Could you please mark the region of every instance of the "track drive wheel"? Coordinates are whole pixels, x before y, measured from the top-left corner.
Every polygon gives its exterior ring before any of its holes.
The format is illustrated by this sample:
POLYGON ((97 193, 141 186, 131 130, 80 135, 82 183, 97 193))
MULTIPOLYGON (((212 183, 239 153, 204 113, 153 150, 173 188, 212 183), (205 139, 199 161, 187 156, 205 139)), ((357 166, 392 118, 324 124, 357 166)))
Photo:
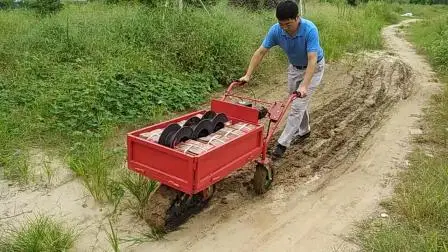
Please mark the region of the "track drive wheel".
POLYGON ((161 184, 152 194, 149 198, 146 206, 143 210, 143 218, 149 226, 153 228, 158 231, 165 231, 166 217, 166 213, 173 203, 177 196, 178 192, 175 190, 165 185, 161 184))
POLYGON ((260 195, 263 194, 268 191, 271 186, 273 179, 273 173, 270 167, 262 164, 257 164, 253 180, 254 189, 256 193, 260 195))
POLYGON ((213 185, 203 191, 193 195, 189 195, 171 188, 162 184, 154 193, 149 200, 148 205, 145 210, 143 216, 145 220, 150 226, 158 231, 169 232, 174 230, 184 223, 191 217, 199 212, 208 205, 208 203, 213 196, 215 191, 215 186, 213 185))

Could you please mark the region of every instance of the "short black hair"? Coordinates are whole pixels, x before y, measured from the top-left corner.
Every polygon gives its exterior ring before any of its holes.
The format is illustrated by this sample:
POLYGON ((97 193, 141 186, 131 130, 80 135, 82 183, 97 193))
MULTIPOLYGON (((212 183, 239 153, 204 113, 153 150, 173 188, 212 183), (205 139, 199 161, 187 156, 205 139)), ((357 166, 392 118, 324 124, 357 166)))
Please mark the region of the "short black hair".
POLYGON ((295 1, 289 0, 285 0, 287 1, 283 1, 278 4, 276 10, 276 16, 278 20, 280 20, 295 19, 298 15, 298 6, 295 1))

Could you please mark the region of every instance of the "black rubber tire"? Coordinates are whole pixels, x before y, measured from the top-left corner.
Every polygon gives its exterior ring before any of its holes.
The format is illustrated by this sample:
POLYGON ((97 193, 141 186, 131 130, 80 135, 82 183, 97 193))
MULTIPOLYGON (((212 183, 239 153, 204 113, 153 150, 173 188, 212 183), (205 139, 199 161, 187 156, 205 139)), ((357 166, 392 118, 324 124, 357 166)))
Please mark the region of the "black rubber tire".
POLYGON ((253 180, 253 184, 255 192, 260 195, 266 193, 270 188, 273 180, 270 180, 268 176, 268 172, 266 168, 262 165, 261 164, 257 164, 253 180))
POLYGON ((169 187, 165 185, 160 185, 151 195, 148 200, 147 205, 143 209, 142 216, 146 223, 152 228, 157 231, 161 232, 165 232, 166 218, 166 213, 172 205, 176 198, 179 193, 178 191, 169 187))
POLYGON ((228 120, 227 116, 223 113, 218 113, 213 119, 212 121, 213 125, 213 132, 215 132, 223 128, 224 128, 225 124, 228 120))
POLYGON ((204 191, 207 190, 208 196, 206 199, 204 195, 203 196, 203 201, 208 203, 213 197, 216 191, 216 185, 214 184, 212 185, 204 190, 204 191))
POLYGON ((199 123, 201 119, 199 117, 195 116, 194 116, 190 118, 184 123, 183 127, 184 125, 184 127, 187 126, 193 126, 199 123))
POLYGON ((170 148, 174 148, 175 146, 181 142, 185 141, 192 138, 193 131, 191 127, 185 127, 185 126, 181 128, 178 131, 171 135, 167 138, 166 142, 170 148))
POLYGON ((204 114, 201 119, 202 120, 208 119, 212 119, 216 116, 216 112, 215 112, 211 110, 209 111, 208 111, 205 113, 204 114))
POLYGON ((209 119, 202 119, 198 124, 192 127, 193 131, 193 133, 191 137, 191 139, 196 140, 197 138, 204 137, 212 133, 213 131, 213 124, 211 120, 209 119))
POLYGON ((179 124, 175 123, 172 124, 168 125, 162 132, 159 138, 158 143, 165 146, 169 146, 170 135, 171 136, 182 127, 179 124))
POLYGON ((259 111, 258 119, 262 119, 267 115, 268 111, 268 109, 264 107, 262 107, 258 109, 259 111))

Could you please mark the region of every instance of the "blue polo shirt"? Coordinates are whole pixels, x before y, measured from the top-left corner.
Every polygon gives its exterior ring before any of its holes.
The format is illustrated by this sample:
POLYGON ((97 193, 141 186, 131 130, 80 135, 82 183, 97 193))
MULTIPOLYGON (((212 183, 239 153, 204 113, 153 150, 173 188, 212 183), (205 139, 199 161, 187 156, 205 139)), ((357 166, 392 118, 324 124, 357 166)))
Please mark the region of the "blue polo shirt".
POLYGON ((307 66, 307 52, 316 52, 318 57, 317 61, 319 61, 325 56, 319 42, 319 36, 317 27, 310 21, 301 17, 301 22, 298 30, 295 36, 291 36, 281 28, 278 23, 274 24, 269 30, 262 44, 262 46, 268 49, 272 48, 274 46, 279 45, 284 51, 286 53, 290 63, 297 66, 307 66))

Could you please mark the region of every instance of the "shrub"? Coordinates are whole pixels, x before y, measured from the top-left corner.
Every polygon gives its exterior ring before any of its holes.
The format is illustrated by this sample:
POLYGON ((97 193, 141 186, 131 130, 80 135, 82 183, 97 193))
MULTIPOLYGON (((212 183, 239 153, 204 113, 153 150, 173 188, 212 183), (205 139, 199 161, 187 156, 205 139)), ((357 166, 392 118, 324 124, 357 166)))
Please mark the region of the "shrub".
POLYGON ((59 1, 61 0, 36 0, 32 2, 29 5, 30 8, 35 10, 38 14, 44 15, 53 14, 61 10, 63 6, 63 4, 59 1))
POLYGON ((34 251, 42 251, 53 252, 66 251, 72 247, 77 236, 71 229, 67 229, 60 223, 53 220, 46 216, 39 216, 33 219, 30 219, 19 228, 10 228, 2 232, 0 240, 0 250, 3 251, 13 252, 34 251))

